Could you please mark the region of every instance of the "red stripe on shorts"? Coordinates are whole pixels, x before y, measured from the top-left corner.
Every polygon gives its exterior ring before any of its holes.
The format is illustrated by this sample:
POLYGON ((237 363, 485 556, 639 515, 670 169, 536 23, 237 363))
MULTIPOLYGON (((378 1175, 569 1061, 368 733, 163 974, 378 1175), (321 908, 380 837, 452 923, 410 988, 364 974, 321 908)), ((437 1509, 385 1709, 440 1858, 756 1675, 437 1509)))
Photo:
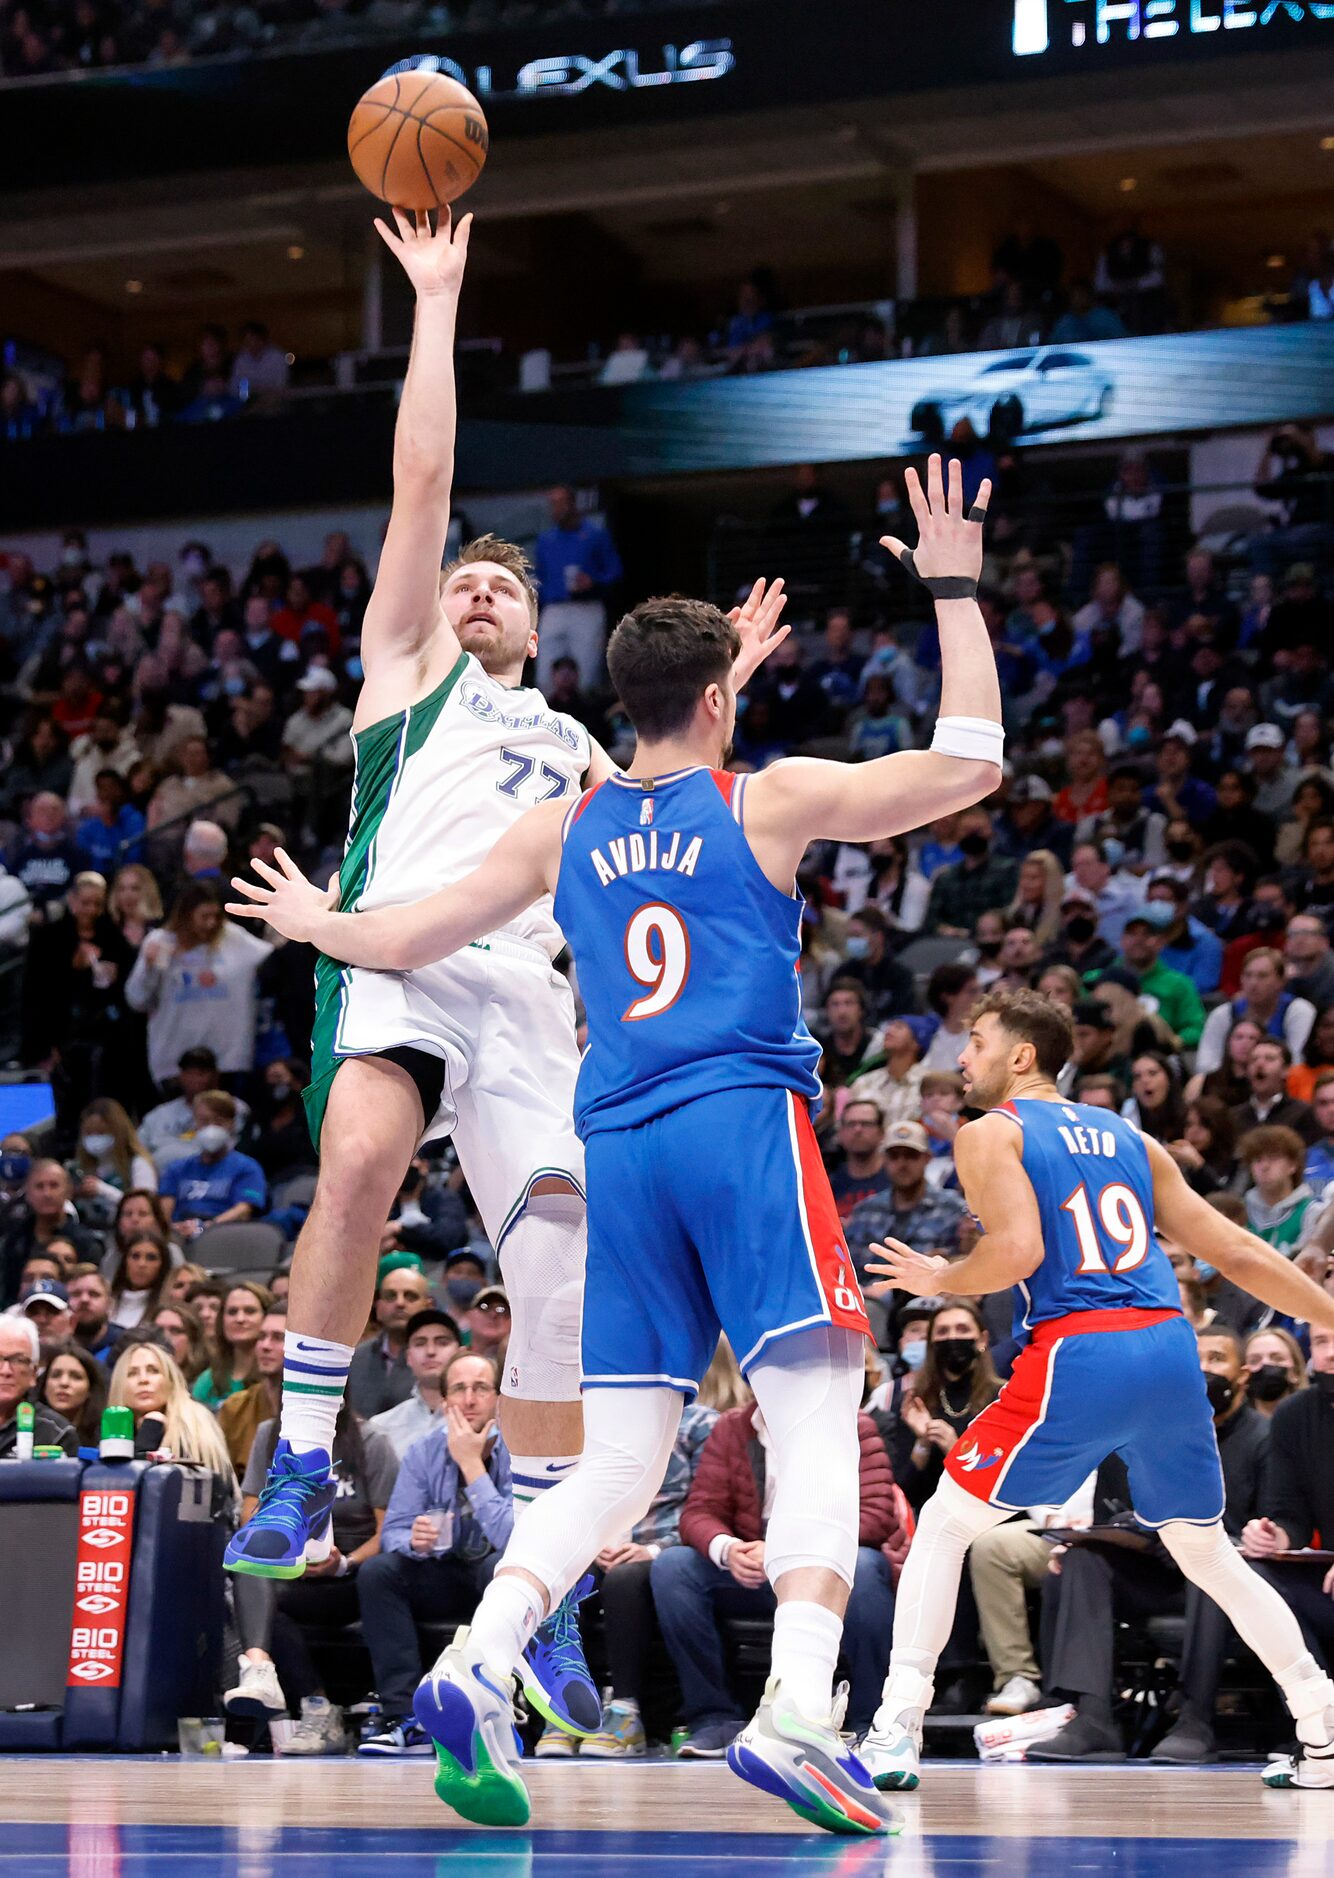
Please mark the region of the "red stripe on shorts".
POLYGON ((1055 1340, 1049 1343, 1032 1342, 1019 1355, 998 1399, 975 1418, 953 1446, 945 1462, 945 1472, 964 1490, 983 1501, 990 1501, 1011 1457, 1030 1432, 1042 1423, 1056 1346, 1055 1340))
POLYGON ((833 1324, 870 1336, 871 1330, 862 1296, 806 1102, 789 1090, 789 1100, 792 1105, 798 1156, 798 1197, 815 1263, 818 1283, 833 1324))

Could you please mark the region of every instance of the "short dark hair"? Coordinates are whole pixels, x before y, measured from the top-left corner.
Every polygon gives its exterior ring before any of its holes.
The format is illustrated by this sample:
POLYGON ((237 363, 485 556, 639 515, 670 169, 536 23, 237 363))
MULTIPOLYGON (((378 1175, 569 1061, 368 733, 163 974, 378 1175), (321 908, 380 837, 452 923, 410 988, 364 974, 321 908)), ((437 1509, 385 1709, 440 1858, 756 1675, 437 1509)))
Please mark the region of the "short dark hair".
POLYGON ((1196 1333, 1198 1342, 1207 1339, 1222 1340, 1229 1344, 1238 1362, 1242 1362, 1244 1349, 1242 1339, 1236 1330, 1227 1324, 1216 1321, 1198 1328, 1196 1333))
POLYGON ((1268 1034, 1262 1034, 1253 1048, 1268 1047, 1276 1049, 1281 1053, 1284 1063, 1291 1068, 1293 1061, 1292 1050, 1284 1038, 1268 1034))
POLYGON ((612 635, 606 652, 610 680, 638 735, 653 741, 682 730, 689 722, 706 687, 712 683, 721 683, 728 677, 741 645, 737 631, 726 615, 710 603, 674 596, 646 600, 622 618, 612 635))
POLYGON ((1022 988, 1014 991, 994 991, 981 1001, 972 1014, 973 1023, 986 1014, 995 1015, 1002 1029, 1017 1039, 1031 1043, 1035 1049, 1037 1069, 1042 1076, 1054 1081, 1071 1057, 1074 1045, 1072 1020, 1064 1005, 1033 990, 1022 988))
POLYGON ((860 980, 850 976, 838 976, 827 987, 824 999, 825 1005, 833 994, 840 992, 855 994, 865 1011, 866 1006, 866 989, 860 980))
POLYGON ((947 1000, 958 995, 968 983, 977 977, 976 968, 957 961, 950 961, 937 966, 932 973, 928 982, 926 1000, 930 1009, 938 1015, 944 1016, 947 1000))

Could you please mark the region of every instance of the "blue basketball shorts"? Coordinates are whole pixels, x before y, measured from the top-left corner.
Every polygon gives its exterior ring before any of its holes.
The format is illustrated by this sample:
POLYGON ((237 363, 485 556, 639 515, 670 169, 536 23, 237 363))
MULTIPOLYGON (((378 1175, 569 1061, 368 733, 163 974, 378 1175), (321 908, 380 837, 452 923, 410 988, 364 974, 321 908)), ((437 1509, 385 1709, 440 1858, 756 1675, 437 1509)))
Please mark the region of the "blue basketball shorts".
POLYGON ((726 1332, 744 1372, 774 1341, 807 1327, 832 1324, 869 1335, 865 1307, 804 1100, 785 1088, 748 1088, 703 1095, 637 1128, 597 1133, 587 1140, 588 1254, 583 1323, 584 1387, 668 1386, 692 1397, 715 1352, 720 1329, 726 1332))
POLYGON ((1194 1331, 1180 1313, 1128 1309, 1077 1313, 1038 1324, 998 1399, 969 1425, 946 1459, 946 1473, 968 1492, 994 1506, 1015 1509, 1064 1503, 1111 1452, 1119 1453, 1127 1465, 1134 1509, 1141 1522, 1154 1528, 1175 1520, 1210 1525, 1221 1517, 1224 1501, 1221 1464, 1194 1331))

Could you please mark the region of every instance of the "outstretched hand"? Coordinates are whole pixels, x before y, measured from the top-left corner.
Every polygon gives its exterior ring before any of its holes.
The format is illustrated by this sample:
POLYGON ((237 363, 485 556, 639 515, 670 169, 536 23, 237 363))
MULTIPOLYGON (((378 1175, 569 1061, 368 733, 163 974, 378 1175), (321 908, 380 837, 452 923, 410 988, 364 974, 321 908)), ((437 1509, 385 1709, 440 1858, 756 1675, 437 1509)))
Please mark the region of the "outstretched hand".
POLYGON ((881 537, 881 544, 923 583, 941 579, 972 581, 976 585, 983 568, 983 523, 992 492, 991 480, 983 480, 972 508, 965 514, 962 467, 958 459, 949 460, 947 491, 940 454, 929 457, 926 490, 914 468, 908 468, 903 479, 919 530, 919 540, 914 550, 893 536, 881 537))
POLYGON ((733 686, 739 692, 758 667, 790 633, 790 625, 778 623, 787 598, 782 578, 767 583, 763 576, 754 583, 744 605, 731 609, 728 615, 741 640, 741 647, 733 667, 733 686))
POLYGON ((227 904, 225 910, 231 915, 266 923, 291 941, 310 941, 314 939, 318 920, 336 906, 336 880, 326 889, 320 889, 307 879, 282 848, 275 849, 275 866, 256 858, 251 864, 266 886, 242 877, 233 877, 231 885, 246 900, 227 904))
POLYGON ((896 1290, 905 1290, 916 1296, 937 1296, 939 1276, 947 1269, 950 1261, 944 1257, 919 1253, 893 1238, 883 1243, 873 1242, 869 1248, 870 1253, 878 1256, 867 1260, 866 1271, 881 1275, 883 1282, 865 1287, 868 1295, 875 1298, 883 1297, 896 1290))
POLYGON ((443 205, 437 213, 437 226, 433 231, 429 212, 417 211, 412 215, 396 207, 391 210, 397 233, 382 220, 376 219, 375 228, 399 261, 419 298, 446 293, 457 294, 461 286, 468 251, 472 214, 465 214, 455 230, 449 208, 443 205))

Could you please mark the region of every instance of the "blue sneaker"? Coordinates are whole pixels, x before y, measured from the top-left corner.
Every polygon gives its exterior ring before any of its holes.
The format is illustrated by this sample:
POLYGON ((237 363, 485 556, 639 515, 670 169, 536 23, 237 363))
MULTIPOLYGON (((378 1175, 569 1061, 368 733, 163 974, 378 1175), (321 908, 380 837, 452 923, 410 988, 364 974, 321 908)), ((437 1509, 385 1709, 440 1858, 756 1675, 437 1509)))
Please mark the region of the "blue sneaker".
POLYGON ((531 1816, 528 1792, 514 1764, 520 1748, 515 1730, 509 1680, 497 1685, 486 1665, 469 1661, 466 1651, 468 1629, 460 1628, 453 1642, 419 1684, 414 1697, 414 1717, 433 1744, 438 1764, 434 1787, 440 1799, 467 1820, 487 1826, 523 1826, 531 1816))
POLYGON ((331 1513, 336 1491, 328 1452, 318 1449, 298 1456, 285 1439, 279 1439, 255 1513, 228 1543, 224 1558, 225 1569, 240 1574, 288 1580, 303 1576, 307 1562, 317 1563, 328 1557, 332 1546, 331 1513))
POLYGON ((594 1734, 601 1728, 602 1714, 600 1695, 588 1669, 578 1622, 578 1605, 591 1594, 595 1583, 591 1573, 583 1578, 536 1631, 521 1659, 518 1672, 528 1705, 558 1730, 580 1738, 594 1734))

